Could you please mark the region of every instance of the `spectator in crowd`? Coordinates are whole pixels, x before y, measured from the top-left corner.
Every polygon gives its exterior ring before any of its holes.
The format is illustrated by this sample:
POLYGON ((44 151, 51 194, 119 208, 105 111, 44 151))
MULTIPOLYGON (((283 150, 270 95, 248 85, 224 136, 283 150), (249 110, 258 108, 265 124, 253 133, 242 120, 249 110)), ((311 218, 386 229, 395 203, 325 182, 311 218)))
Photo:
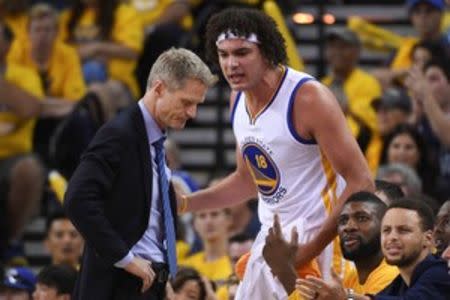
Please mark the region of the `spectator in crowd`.
POLYGON ((36 277, 30 269, 22 267, 14 267, 6 270, 5 276, 3 280, 0 284, 0 299, 11 300, 32 300, 32 294, 35 288, 36 282, 36 277))
POLYGON ((243 234, 247 235, 253 239, 255 239, 261 227, 261 224, 258 218, 256 211, 257 208, 253 208, 257 202, 256 198, 230 207, 231 218, 232 220, 230 230, 229 232, 231 236, 239 234, 243 234))
POLYGON ((338 222, 338 233, 340 240, 341 249, 345 259, 352 261, 356 268, 351 268, 349 274, 345 274, 343 283, 346 288, 351 288, 356 292, 362 294, 376 294, 385 288, 398 274, 398 268, 388 265, 385 260, 381 248, 381 235, 380 231, 381 225, 381 221, 386 210, 387 206, 382 200, 375 195, 367 192, 360 192, 350 196, 341 213, 338 222))
POLYGON ((70 300, 72 292, 74 288, 77 277, 77 271, 70 266, 64 265, 52 265, 46 267, 39 273, 37 277, 36 288, 33 294, 33 300, 70 300))
POLYGON ((450 294, 450 276, 446 264, 439 259, 432 256, 430 252, 432 240, 432 232, 434 225, 433 214, 430 208, 426 204, 406 198, 392 204, 383 218, 382 225, 382 248, 387 262, 399 268, 400 274, 387 288, 376 296, 375 299, 391 299, 392 296, 408 298, 409 295, 412 298, 447 299, 450 294))
POLYGON ((370 166, 377 170, 379 166, 385 139, 392 133, 397 126, 408 122, 412 111, 412 106, 411 101, 406 92, 398 88, 391 88, 384 91, 381 97, 375 99, 372 103, 372 105, 376 112, 378 134, 375 134, 373 141, 369 146, 366 156, 370 166))
POLYGON ((92 1, 76 0, 73 4, 72 8, 62 13, 60 28, 60 38, 76 47, 82 62, 85 81, 89 84, 96 82, 103 82, 97 88, 102 90, 109 99, 120 99, 123 105, 127 105, 131 100, 139 97, 140 93, 134 73, 137 59, 142 48, 143 30, 141 22, 135 9, 131 6, 118 0, 96 0, 92 1))
POLYGON ((422 188, 422 182, 420 178, 417 174, 415 170, 403 164, 394 163, 396 164, 382 165, 379 169, 377 175, 377 179, 383 180, 392 183, 397 184, 402 190, 405 196, 409 196, 421 194, 422 188))
POLYGON ((441 43, 447 50, 449 46, 445 38, 442 37, 440 28, 445 8, 444 0, 406 0, 410 20, 418 37, 406 38, 389 63, 389 68, 384 68, 376 70, 374 74, 380 81, 384 87, 388 87, 394 84, 401 84, 406 76, 412 64, 412 52, 416 44, 421 41, 425 41, 441 43))
MULTIPOLYGON (((380 231, 382 219, 387 207, 378 197, 373 194, 366 192, 358 192, 349 197, 340 215, 338 223, 338 232, 340 240, 341 249, 345 258, 351 261, 355 264, 355 268, 350 268, 348 273, 344 275, 343 284, 345 288, 350 289, 359 294, 375 294, 383 290, 399 273, 396 267, 388 265, 384 258, 380 243, 381 235, 380 231)), ((298 288, 301 295, 308 298, 310 290, 310 286, 314 284, 314 279, 307 278, 298 280, 298 288)), ((332 289, 332 285, 327 284, 326 281, 321 281, 321 288, 324 293, 329 293, 332 289)))
POLYGON ((171 47, 179 45, 188 32, 188 30, 192 28, 193 20, 190 13, 191 7, 194 1, 172 0, 159 0, 155 1, 149 0, 132 0, 131 3, 137 11, 144 27, 146 35, 141 56, 139 58, 136 72, 140 88, 144 92, 146 85, 147 77, 150 69, 157 57, 165 50, 171 47))
POLYGON ((14 38, 23 41, 27 39, 28 15, 29 0, 16 0, 12 1, 8 0, 2 0, 0 3, 0 19, 10 28, 14 35, 14 38))
POLYGON ((193 222, 194 228, 202 240, 204 250, 189 257, 184 261, 179 263, 182 265, 195 268, 204 276, 210 280, 213 280, 219 287, 223 285, 228 277, 233 273, 231 261, 228 255, 228 245, 229 229, 231 222, 230 212, 229 209, 215 209, 211 210, 204 210, 195 212, 193 222))
POLYGON ((339 279, 334 277, 333 282, 329 284, 332 288, 324 289, 325 282, 320 279, 311 279, 311 283, 307 289, 300 290, 301 295, 308 299, 329 299, 340 300, 349 299, 366 300, 373 299, 377 300, 414 299, 427 299, 446 300, 450 294, 450 275, 445 261, 432 255, 430 250, 432 244, 433 214, 430 208, 424 203, 405 198, 391 204, 382 219, 381 232, 381 246, 387 263, 398 267, 400 274, 382 291, 371 297, 356 294, 352 291, 345 291, 339 279))
POLYGON ((376 187, 375 194, 378 197, 388 206, 394 201, 401 198, 405 196, 402 190, 399 185, 383 180, 376 179, 375 182, 376 187))
POLYGON ((13 35, 10 29, 0 21, 0 151, 0 260, 5 261, 20 253, 18 241, 31 216, 37 211, 42 193, 44 181, 44 176, 41 164, 35 156, 31 155, 32 143, 32 135, 36 118, 40 113, 40 100, 43 94, 38 75, 31 70, 24 67, 7 62, 6 57, 13 39, 13 35), (5 254, 7 246, 10 251, 5 254))
POLYGON ((447 58, 433 59, 425 65, 423 73, 416 69, 411 71, 407 83, 417 107, 415 119, 418 127, 427 142, 432 157, 438 161, 439 166, 439 170, 436 182, 435 192, 432 195, 442 202, 450 197, 450 187, 448 183, 450 179, 450 139, 448 133, 450 129, 450 60, 448 56, 447 58))
POLYGON ((207 297, 211 297, 211 295, 208 295, 207 289, 204 280, 198 271, 192 268, 185 267, 178 270, 177 275, 172 279, 171 283, 174 294, 173 299, 168 299, 171 300, 215 300, 207 297))
POLYGON ((446 248, 450 243, 450 200, 447 200, 441 207, 437 215, 434 230, 433 236, 435 245, 437 250, 436 255, 442 255, 446 248))
MULTIPOLYGON (((348 29, 342 29, 329 32, 326 37, 326 58, 329 65, 331 74, 325 77, 322 81, 325 85, 329 87, 334 94, 347 118, 348 123, 362 151, 367 154, 368 147, 377 131, 376 117, 375 112, 370 103, 381 95, 381 88, 376 78, 358 67, 361 49, 361 44, 357 35, 348 29)), ((370 166, 374 173, 377 167, 370 166)))
POLYGON ((424 66, 430 61, 434 58, 442 58, 449 54, 447 54, 446 50, 441 43, 432 41, 428 41, 424 40, 426 41, 421 41, 416 44, 413 48, 411 52, 412 60, 412 68, 414 69, 423 70, 424 66))
POLYGON ((254 238, 253 238, 248 235, 244 233, 240 233, 238 234, 230 237, 229 240, 228 244, 229 244, 228 254, 230 258, 232 265, 235 266, 240 257, 244 255, 249 253, 253 244, 254 240, 254 238))
POLYGON ((428 150, 424 140, 417 129, 411 125, 407 124, 402 124, 398 126, 386 137, 382 153, 381 160, 382 164, 394 164, 396 163, 403 164, 415 170, 422 182, 422 189, 424 193, 431 194, 433 190, 436 171, 434 165, 430 162, 430 158, 428 154, 428 150))
POLYGON ((49 252, 51 257, 51 262, 53 265, 66 264, 78 270, 84 243, 83 239, 67 216, 62 212, 56 212, 48 217, 46 225, 46 237, 44 243, 45 246, 49 252))
POLYGON ((56 11, 50 6, 46 4, 37 4, 31 8, 29 13, 28 36, 26 41, 15 40, 7 60, 14 63, 26 66, 36 71, 40 77, 45 96, 41 106, 41 117, 37 122, 34 134, 34 149, 41 157, 48 166, 49 164, 49 141, 59 122, 72 111, 75 105, 86 93, 86 89, 81 69, 80 61, 76 50, 60 41, 57 41, 58 27, 58 16, 56 11))

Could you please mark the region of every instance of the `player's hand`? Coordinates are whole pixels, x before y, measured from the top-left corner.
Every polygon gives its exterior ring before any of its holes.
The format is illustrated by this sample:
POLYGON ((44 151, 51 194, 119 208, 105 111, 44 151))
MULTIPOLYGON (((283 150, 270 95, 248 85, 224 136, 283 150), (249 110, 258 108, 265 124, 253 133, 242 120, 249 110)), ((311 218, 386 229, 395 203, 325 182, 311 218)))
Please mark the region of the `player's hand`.
POLYGON ((344 300, 347 298, 346 293, 341 280, 335 272, 331 270, 332 277, 330 282, 325 282, 323 279, 311 276, 307 276, 306 279, 297 279, 296 284, 296 288, 304 299, 325 300, 344 300))
POLYGON ((298 234, 296 228, 297 227, 293 227, 291 233, 291 241, 286 241, 284 237, 282 232, 281 227, 279 220, 279 216, 275 213, 274 218, 273 226, 269 230, 263 250, 263 256, 267 263, 270 267, 272 271, 275 275, 282 273, 286 267, 287 268, 292 267, 294 264, 297 251, 298 243, 298 234))
POLYGON ((143 293, 148 290, 151 286, 153 282, 155 277, 155 273, 151 265, 151 261, 146 260, 138 257, 134 257, 133 259, 124 269, 131 274, 132 274, 142 279, 142 285, 141 292, 143 293))

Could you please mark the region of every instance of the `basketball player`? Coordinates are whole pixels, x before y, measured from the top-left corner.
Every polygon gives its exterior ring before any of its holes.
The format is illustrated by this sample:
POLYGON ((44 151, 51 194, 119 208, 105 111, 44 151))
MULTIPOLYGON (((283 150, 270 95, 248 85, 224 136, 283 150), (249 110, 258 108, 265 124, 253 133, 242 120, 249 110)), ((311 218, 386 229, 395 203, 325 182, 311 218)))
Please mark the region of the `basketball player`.
POLYGON ((294 70, 285 66, 286 54, 284 41, 273 20, 258 10, 230 8, 212 17, 207 25, 206 40, 206 52, 210 59, 219 65, 232 90, 230 103, 232 124, 236 140, 236 170, 217 185, 189 195, 179 196, 178 203, 180 212, 231 206, 249 199, 257 194, 259 198, 258 212, 262 227, 251 251, 244 277, 235 299, 285 299, 287 295, 279 281, 274 278, 261 255, 268 229, 272 225, 274 213, 278 213, 283 232, 288 239, 292 228, 296 226, 299 233, 299 248, 296 260, 296 267, 314 266, 313 260, 319 255, 319 264, 323 275, 329 274, 333 249, 330 243, 336 236, 337 218, 345 201, 352 193, 362 190, 373 191, 374 187, 367 164, 354 139, 346 126, 346 122, 338 103, 331 92, 309 75, 294 70))

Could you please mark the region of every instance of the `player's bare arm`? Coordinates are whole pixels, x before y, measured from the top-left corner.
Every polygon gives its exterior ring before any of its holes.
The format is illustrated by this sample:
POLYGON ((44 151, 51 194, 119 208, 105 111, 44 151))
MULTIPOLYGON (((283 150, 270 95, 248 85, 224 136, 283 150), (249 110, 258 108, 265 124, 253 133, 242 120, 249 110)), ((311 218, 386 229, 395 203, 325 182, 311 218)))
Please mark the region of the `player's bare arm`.
MULTIPOLYGON (((246 166, 243 160, 239 145, 236 145, 236 170, 217 184, 184 197, 187 197, 186 203, 182 204, 183 200, 180 196, 178 199, 179 206, 187 205, 183 211, 194 211, 208 209, 214 209, 232 206, 250 199, 257 196, 256 187, 246 166)), ((236 93, 232 92, 230 99, 230 108, 233 107, 236 97, 236 93)))
POLYGON ((368 166, 355 140, 347 126, 345 118, 333 94, 325 87, 317 82, 308 82, 301 87, 297 94, 294 106, 294 120, 296 130, 303 138, 315 140, 335 171, 345 179, 346 187, 341 195, 333 205, 331 213, 325 221, 314 239, 310 242, 299 247, 296 265, 302 265, 317 256, 336 236, 337 219, 345 201, 352 193, 363 190, 373 191, 374 186, 368 166))

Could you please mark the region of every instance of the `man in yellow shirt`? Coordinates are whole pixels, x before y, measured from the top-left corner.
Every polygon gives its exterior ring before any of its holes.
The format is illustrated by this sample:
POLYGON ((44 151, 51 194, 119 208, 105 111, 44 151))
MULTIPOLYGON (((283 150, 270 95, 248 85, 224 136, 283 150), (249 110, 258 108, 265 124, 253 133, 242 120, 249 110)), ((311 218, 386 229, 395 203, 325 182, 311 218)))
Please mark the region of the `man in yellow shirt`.
POLYGON ((417 37, 405 37, 399 49, 393 55, 388 68, 380 68, 372 72, 380 81, 385 89, 390 86, 403 81, 412 64, 412 53, 415 45, 420 41, 433 41, 438 42, 448 49, 449 43, 445 37, 441 33, 441 25, 445 10, 445 5, 444 0, 407 0, 406 3, 409 17, 417 37))
POLYGON ((194 227, 202 240, 204 247, 203 251, 193 255, 179 264, 194 268, 209 279, 216 282, 219 287, 225 283, 229 276, 233 273, 231 261, 228 255, 228 231, 231 224, 231 219, 229 209, 216 209, 212 210, 205 210, 194 213, 194 227))
POLYGON ((49 141, 54 131, 63 118, 71 113, 75 105, 86 93, 86 89, 77 52, 75 49, 57 40, 58 26, 58 14, 51 6, 44 4, 34 5, 29 13, 28 38, 24 41, 15 40, 9 55, 8 61, 25 66, 34 70, 40 75, 41 85, 44 89, 45 97, 42 103, 41 117, 36 124, 34 140, 34 149, 43 159, 48 164, 49 141))
MULTIPOLYGON (((345 204, 338 220, 338 233, 343 256, 354 263, 355 268, 346 275, 343 280, 343 286, 350 290, 348 293, 367 294, 376 294, 382 290, 388 285, 398 276, 399 271, 396 266, 388 265, 385 260, 381 248, 381 221, 387 208, 386 204, 374 194, 367 192, 359 192, 352 195, 345 204)), ((311 299, 311 296, 319 297, 322 292, 326 294, 333 289, 332 283, 328 283, 320 279, 307 278, 298 280, 297 288, 302 296, 307 299, 311 299), (322 290, 318 289, 317 286, 321 286, 322 290), (316 285, 319 280, 321 283, 316 285)))
POLYGON ((0 150, 0 261, 11 260, 16 253, 4 253, 7 247, 11 250, 16 248, 25 226, 38 207, 43 188, 43 175, 40 163, 34 156, 30 155, 32 142, 32 134, 36 118, 40 112, 40 100, 42 92, 38 76, 32 71, 20 66, 7 63, 6 59, 13 37, 12 31, 4 23, 0 23, 0 150))
POLYGON ((329 87, 336 97, 346 117, 351 130, 357 141, 362 151, 367 155, 366 151, 374 135, 377 131, 376 116, 375 112, 371 105, 372 100, 381 95, 381 88, 376 78, 358 67, 358 63, 360 55, 361 47, 360 41, 356 34, 347 29, 333 31, 328 34, 326 40, 326 57, 330 70, 330 74, 323 78, 322 82, 329 87))

